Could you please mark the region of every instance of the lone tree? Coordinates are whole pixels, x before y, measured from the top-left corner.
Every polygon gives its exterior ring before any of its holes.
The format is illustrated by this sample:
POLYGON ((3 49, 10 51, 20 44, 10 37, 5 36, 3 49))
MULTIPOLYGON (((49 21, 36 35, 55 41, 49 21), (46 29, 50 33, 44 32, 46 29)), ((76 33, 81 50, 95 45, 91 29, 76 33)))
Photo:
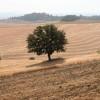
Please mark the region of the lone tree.
POLYGON ((63 52, 65 51, 64 46, 64 45, 68 43, 66 38, 65 37, 65 33, 62 31, 58 30, 56 26, 52 25, 47 25, 43 26, 39 26, 34 30, 33 34, 30 34, 27 39, 28 45, 29 53, 33 52, 37 54, 38 55, 47 54, 48 56, 48 60, 51 61, 51 56, 55 51, 58 52, 63 52))

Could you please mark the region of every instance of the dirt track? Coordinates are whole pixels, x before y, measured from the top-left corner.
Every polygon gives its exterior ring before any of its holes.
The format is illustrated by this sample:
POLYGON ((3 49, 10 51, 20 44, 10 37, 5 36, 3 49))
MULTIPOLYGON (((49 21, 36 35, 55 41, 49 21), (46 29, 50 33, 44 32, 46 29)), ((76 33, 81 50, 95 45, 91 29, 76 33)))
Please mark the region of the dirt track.
POLYGON ((41 71, 23 73, 17 74, 12 75, 14 76, 9 76, 1 77, 0 80, 0 100, 100 100, 100 60, 98 61, 94 61, 81 64, 69 65, 67 65, 57 68, 57 66, 55 65, 50 69, 41 70, 41 71))
POLYGON ((71 64, 83 63, 87 61, 100 60, 100 54, 96 54, 97 53, 93 54, 87 55, 78 56, 67 59, 62 58, 58 58, 56 59, 60 60, 58 64, 58 60, 57 62, 53 62, 52 64, 44 63, 45 61, 40 60, 42 59, 31 60, 25 59, 21 60, 23 59, 19 60, 1 60, 0 63, 0 76, 7 75, 11 75, 15 73, 24 72, 31 71, 29 70, 33 71, 47 69, 52 68, 55 64, 58 68, 59 67, 71 64), (64 63, 62 60, 60 59, 64 59, 64 63), (32 67, 27 67, 29 66, 34 66, 32 67))

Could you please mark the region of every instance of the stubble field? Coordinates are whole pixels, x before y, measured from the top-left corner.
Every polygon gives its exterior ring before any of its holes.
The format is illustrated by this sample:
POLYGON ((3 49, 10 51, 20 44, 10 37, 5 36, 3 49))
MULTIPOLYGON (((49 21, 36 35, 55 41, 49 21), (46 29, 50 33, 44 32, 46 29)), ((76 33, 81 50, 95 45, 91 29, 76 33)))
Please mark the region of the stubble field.
POLYGON ((27 51, 27 45, 26 41, 27 37, 39 24, 0 24, 0 57, 1 55, 2 59, 0 62, 0 100, 54 100, 99 100, 100 98, 100 79, 99 81, 100 75, 100 55, 96 52, 100 50, 100 23, 73 24, 57 23, 56 26, 60 29, 65 31, 66 33, 66 37, 68 38, 69 44, 65 46, 67 52, 58 54, 56 53, 51 56, 55 59, 53 62, 47 62, 47 56, 43 55, 39 57, 37 55, 33 54, 28 54, 27 51), (29 60, 30 56, 35 58, 35 60, 29 60))

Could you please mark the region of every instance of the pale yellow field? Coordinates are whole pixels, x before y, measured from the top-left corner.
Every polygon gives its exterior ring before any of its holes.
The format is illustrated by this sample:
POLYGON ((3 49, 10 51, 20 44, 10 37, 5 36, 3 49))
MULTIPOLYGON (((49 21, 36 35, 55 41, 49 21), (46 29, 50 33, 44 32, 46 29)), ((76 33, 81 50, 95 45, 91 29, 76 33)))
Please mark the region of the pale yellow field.
MULTIPOLYGON (((59 29, 64 30, 69 41, 69 43, 70 44, 66 45, 66 49, 67 48, 65 53, 62 53, 62 54, 65 58, 70 57, 72 57, 76 55, 81 55, 94 53, 98 50, 100 49, 100 24, 98 23, 95 23, 91 24, 55 24, 57 25, 59 29)), ((27 44, 26 41, 28 34, 32 33, 34 29, 37 25, 37 24, 21 24, 23 25, 17 24, 12 24, 8 25, 6 24, 2 25, 1 23, 0 28, 0 54, 3 58, 4 59, 13 59, 11 58, 20 59, 26 59, 29 54, 27 54, 27 47, 26 49, 27 44)))
MULTIPOLYGON (((28 35, 33 32, 33 30, 40 24, 0 24, 0 54, 3 60, 0 61, 0 72, 4 74, 6 73, 17 72, 24 70, 29 70, 24 68, 28 65, 41 62, 47 60, 47 58, 45 55, 41 56, 37 56, 33 54, 28 54, 27 51, 27 44, 26 40, 28 35), (36 60, 30 61, 29 59, 31 56, 36 58, 34 59, 36 60)), ((81 61, 79 59, 83 60, 87 58, 88 59, 99 58, 99 55, 96 54, 97 51, 100 50, 100 23, 95 23, 77 24, 73 24, 57 23, 56 26, 60 29, 65 31, 66 32, 66 36, 68 39, 69 44, 64 48, 66 48, 66 52, 65 53, 61 53, 59 54, 55 53, 55 54, 51 56, 54 58, 65 58, 66 60, 66 64, 70 59, 72 63, 73 62, 77 62, 81 61), (92 56, 88 58, 86 57, 82 57, 82 55, 92 55, 92 56)), ((39 67, 41 67, 40 65, 39 67)))
POLYGON ((38 56, 34 54, 28 54, 27 51, 27 45, 26 41, 27 37, 39 24, 0 24, 0 55, 2 58, 2 60, 0 60, 0 100, 100 100, 100 55, 96 52, 100 50, 100 23, 73 24, 57 23, 56 26, 60 29, 65 31, 66 33, 66 37, 68 38, 69 44, 65 46, 66 50, 66 52, 57 54, 58 53, 54 53, 52 56, 53 59, 56 59, 51 62, 47 62, 47 57, 46 55, 38 56), (35 57, 35 60, 29 60, 30 57, 35 57))

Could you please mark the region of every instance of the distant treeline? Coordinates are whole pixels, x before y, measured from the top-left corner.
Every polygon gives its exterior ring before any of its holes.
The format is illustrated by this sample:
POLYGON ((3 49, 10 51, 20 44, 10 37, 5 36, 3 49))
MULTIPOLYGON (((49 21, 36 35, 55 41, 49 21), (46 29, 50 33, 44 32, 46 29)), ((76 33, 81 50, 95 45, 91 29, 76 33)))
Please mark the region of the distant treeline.
POLYGON ((70 21, 83 20, 100 20, 100 16, 85 16, 79 15, 81 16, 73 15, 67 15, 63 17, 62 21, 70 21))
POLYGON ((69 21, 67 22, 71 21, 82 20, 96 20, 96 21, 100 20, 100 16, 87 16, 79 15, 81 16, 73 15, 59 16, 55 16, 44 13, 34 13, 30 14, 27 14, 23 16, 15 17, 8 18, 7 20, 14 21, 18 20, 19 21, 27 21, 36 22, 40 22, 53 21, 67 21, 65 22, 69 21))
POLYGON ((64 16, 62 19, 62 21, 73 21, 81 19, 80 18, 80 16, 72 15, 66 15, 68 16, 64 16))
POLYGON ((27 21, 38 22, 43 21, 41 22, 46 21, 55 21, 62 20, 62 16, 55 16, 44 13, 34 13, 30 14, 27 14, 23 16, 17 17, 12 17, 9 19, 14 20, 18 20, 27 21))

